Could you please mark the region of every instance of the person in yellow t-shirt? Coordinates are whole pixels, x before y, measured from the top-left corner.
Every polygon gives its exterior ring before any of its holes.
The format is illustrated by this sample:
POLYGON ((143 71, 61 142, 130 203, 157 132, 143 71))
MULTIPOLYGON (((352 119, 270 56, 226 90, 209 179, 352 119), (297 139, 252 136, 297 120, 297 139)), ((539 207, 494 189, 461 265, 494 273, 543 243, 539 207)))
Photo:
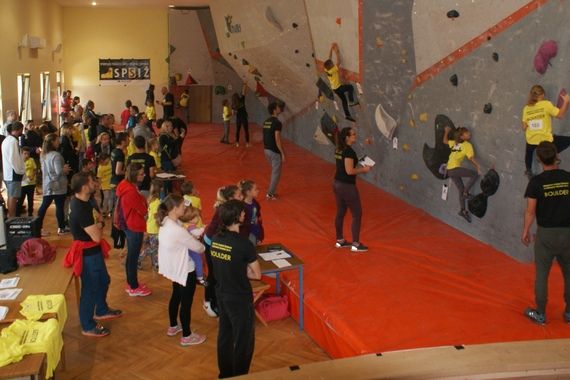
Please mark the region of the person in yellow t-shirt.
POLYGON ((112 174, 110 158, 108 154, 104 153, 99 156, 99 161, 97 169, 97 174, 103 194, 103 200, 101 206, 101 211, 104 216, 109 216, 113 208, 113 189, 111 185, 111 180, 112 174))
POLYGON ((460 208, 459 215, 463 217, 467 222, 471 223, 471 217, 466 208, 466 200, 472 197, 469 191, 476 181, 481 172, 480 167, 476 160, 473 147, 469 141, 471 137, 470 131, 466 127, 461 127, 456 130, 453 139, 449 139, 450 127, 446 127, 443 139, 443 143, 449 146, 451 151, 447 164, 447 174, 452 180, 456 186, 459 192, 459 198, 460 208), (460 166, 465 158, 471 161, 477 171, 460 166), (467 185, 464 185, 462 178, 464 177, 469 178, 467 185))
POLYGON ((324 70, 328 78, 332 90, 337 94, 341 101, 346 120, 355 121, 355 119, 350 115, 349 106, 355 106, 359 104, 358 100, 355 101, 354 96, 354 87, 350 84, 342 84, 340 77, 339 68, 341 63, 338 45, 334 42, 330 48, 328 60, 324 61, 324 70), (336 65, 332 60, 333 51, 336 56, 336 65), (348 101, 346 100, 348 95, 348 101))
POLYGON ((229 140, 230 126, 230 122, 232 114, 228 99, 224 99, 222 102, 222 115, 223 121, 224 133, 220 141, 221 143, 230 144, 229 140))
POLYGON ((148 144, 149 154, 154 158, 156 166, 156 170, 159 171, 161 170, 160 146, 159 142, 157 138, 153 138, 148 141, 148 144))
POLYGON ((142 270, 142 263, 145 257, 150 257, 153 270, 156 272, 158 271, 158 225, 155 216, 158 211, 160 203, 160 195, 162 188, 162 183, 158 180, 153 180, 151 184, 150 195, 148 199, 148 207, 146 229, 146 233, 144 237, 143 244, 138 260, 138 268, 142 270))
POLYGON ((181 108, 184 115, 184 119, 183 119, 188 125, 189 121, 189 91, 186 87, 186 90, 185 88, 180 96, 179 103, 179 108, 181 108))
POLYGON ((149 130, 150 128, 152 131, 152 126, 153 124, 156 120, 156 111, 153 102, 149 99, 146 104, 145 113, 148 119, 147 126, 151 125, 150 126, 149 130))
POLYGON ((525 132, 526 145, 525 162, 526 170, 525 174, 531 179, 533 175, 532 170, 533 157, 535 150, 539 143, 543 141, 554 142, 559 153, 570 146, 570 136, 553 135, 552 130, 552 117, 559 119, 564 117, 569 107, 570 101, 570 95, 564 93, 562 96, 563 103, 560 109, 547 100, 545 100, 545 92, 542 86, 538 85, 534 85, 530 91, 529 98, 527 104, 523 109, 522 118, 522 127, 525 132))
POLYGON ((182 194, 185 201, 189 202, 195 209, 197 209, 199 214, 196 222, 195 223, 196 227, 199 228, 203 227, 204 225, 201 215, 202 206, 201 205, 201 200, 198 192, 191 181, 185 181, 180 188, 182 194))
POLYGON ((37 166, 35 160, 31 156, 31 149, 28 147, 22 147, 22 158, 24 159, 25 167, 25 173, 22 180, 21 189, 21 196, 18 200, 17 207, 17 215, 21 215, 23 208, 23 202, 26 197, 27 201, 27 213, 29 217, 33 216, 33 212, 34 196, 36 185, 37 166))

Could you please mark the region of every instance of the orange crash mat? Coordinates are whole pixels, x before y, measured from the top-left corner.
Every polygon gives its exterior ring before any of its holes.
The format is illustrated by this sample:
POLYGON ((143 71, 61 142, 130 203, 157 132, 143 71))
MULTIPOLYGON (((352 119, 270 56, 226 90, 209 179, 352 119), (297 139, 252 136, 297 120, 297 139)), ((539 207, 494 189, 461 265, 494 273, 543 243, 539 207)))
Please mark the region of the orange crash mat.
MULTIPOLYGON (((217 188, 246 178, 255 180, 260 189, 259 201, 261 205, 266 243, 281 242, 304 261, 305 330, 316 342, 334 358, 409 348, 570 337, 570 328, 563 320, 563 286, 559 269, 556 265, 551 272, 547 326, 540 327, 527 320, 522 314, 525 307, 533 305, 534 268, 532 263, 520 263, 487 245, 478 241, 359 178, 357 185, 360 192, 363 208, 361 240, 371 248, 365 253, 353 253, 346 249, 334 249, 335 234, 334 229, 335 204, 332 188, 334 165, 285 140, 286 157, 278 190, 279 200, 268 201, 264 198, 270 178, 270 168, 264 157, 261 130, 251 125, 252 147, 246 149, 243 139, 240 147, 219 143, 223 127, 213 124, 192 124, 184 144, 182 169, 198 190, 202 199, 204 220, 209 222, 217 188)), ((298 318, 298 276, 295 270, 283 273, 282 277, 290 296, 293 316, 298 318)), ((349 213, 345 219, 345 236, 350 239, 349 213)), ((384 169, 380 163, 373 169, 381 176, 384 169)), ((232 123, 231 132, 232 141, 235 128, 232 123)), ((485 223, 476 219, 473 223, 485 223)))

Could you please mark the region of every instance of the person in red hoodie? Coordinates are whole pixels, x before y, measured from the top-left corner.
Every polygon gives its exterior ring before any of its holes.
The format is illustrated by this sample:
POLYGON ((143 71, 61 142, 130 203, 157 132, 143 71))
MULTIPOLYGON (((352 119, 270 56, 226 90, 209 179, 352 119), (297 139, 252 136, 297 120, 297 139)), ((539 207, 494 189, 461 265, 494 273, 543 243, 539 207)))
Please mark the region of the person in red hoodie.
POLYGON ((124 131, 126 129, 128 121, 131 115, 131 111, 130 110, 132 106, 132 104, 131 100, 127 100, 125 103, 125 108, 121 113, 121 117, 120 115, 121 121, 121 125, 124 131))
POLYGON ((124 221, 126 225, 125 232, 127 244, 127 257, 125 265, 126 270, 127 284, 125 290, 129 296, 147 296, 151 294, 151 290, 144 285, 139 283, 137 277, 137 267, 139 254, 141 250, 144 234, 146 231, 146 216, 148 208, 146 198, 138 191, 138 186, 144 179, 144 169, 141 164, 133 163, 127 167, 125 177, 117 187, 116 193, 124 221))

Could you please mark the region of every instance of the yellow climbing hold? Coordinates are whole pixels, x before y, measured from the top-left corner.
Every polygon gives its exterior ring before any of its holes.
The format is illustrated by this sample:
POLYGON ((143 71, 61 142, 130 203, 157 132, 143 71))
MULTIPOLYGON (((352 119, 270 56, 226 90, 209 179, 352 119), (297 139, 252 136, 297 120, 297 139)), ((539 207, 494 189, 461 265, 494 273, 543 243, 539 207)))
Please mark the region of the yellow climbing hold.
POLYGON ((324 96, 322 95, 320 95, 318 99, 318 100, 321 104, 324 100, 324 96))
POLYGON ((379 48, 383 47, 384 43, 384 42, 379 35, 377 38, 376 36, 376 47, 379 48))
POLYGON ((411 127, 415 127, 416 125, 415 126, 415 121, 412 119, 410 119, 409 122, 409 126, 411 127))
POLYGON ((402 149, 405 151, 409 151, 411 149, 409 144, 405 143, 402 145, 402 149))
POLYGON ((426 112, 419 114, 419 120, 422 122, 427 122, 428 120, 428 114, 426 112))
POLYGON ((332 119, 335 123, 337 123, 337 119, 336 115, 334 115, 333 114, 332 119))
POLYGON ((404 185, 400 185, 399 189, 402 191, 406 188, 405 187, 404 185))
POLYGON ((419 176, 415 173, 414 173, 409 177, 413 180, 418 180, 419 178, 419 176))

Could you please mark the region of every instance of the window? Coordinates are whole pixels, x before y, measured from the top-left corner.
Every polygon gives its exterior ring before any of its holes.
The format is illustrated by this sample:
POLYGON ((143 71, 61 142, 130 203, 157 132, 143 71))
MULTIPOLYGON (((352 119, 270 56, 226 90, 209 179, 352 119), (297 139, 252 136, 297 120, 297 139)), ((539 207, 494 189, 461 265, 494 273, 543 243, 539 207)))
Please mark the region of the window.
POLYGON ((28 120, 32 120, 31 100, 30 87, 30 74, 18 74, 17 78, 18 80, 18 109, 21 119, 22 123, 26 124, 28 120))
POLYGON ((41 117, 42 121, 52 121, 51 108, 51 99, 50 92, 51 94, 50 81, 50 72, 41 72, 40 75, 41 93, 40 91, 41 101, 41 117))
MULTIPOLYGON (((57 71, 56 74, 56 80, 57 104, 57 114, 61 116, 61 99, 63 90, 62 86, 63 82, 63 76, 61 71, 57 71)), ((57 120, 60 120, 59 116, 57 120)))

